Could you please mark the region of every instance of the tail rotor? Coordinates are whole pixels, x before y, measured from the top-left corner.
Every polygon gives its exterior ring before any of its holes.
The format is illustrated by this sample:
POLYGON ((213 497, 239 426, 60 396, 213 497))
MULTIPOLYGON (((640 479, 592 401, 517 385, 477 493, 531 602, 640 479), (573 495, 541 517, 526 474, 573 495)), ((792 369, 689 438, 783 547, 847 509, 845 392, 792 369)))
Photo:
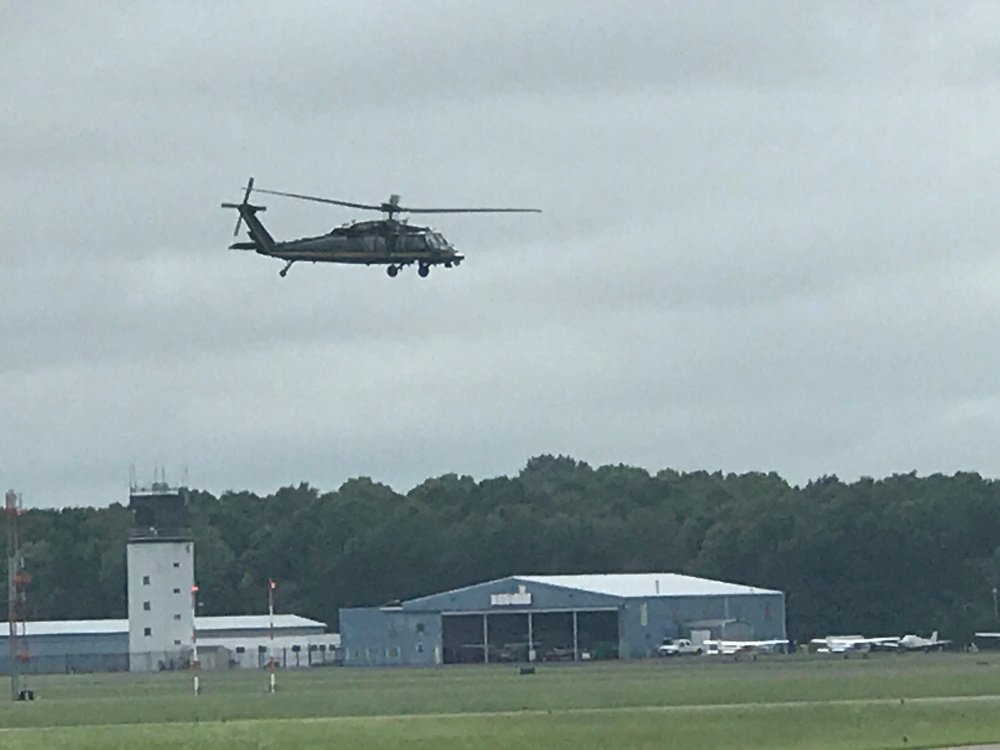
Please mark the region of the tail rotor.
MULTIPOLYGON (((246 186, 244 198, 241 204, 223 203, 222 208, 240 208, 240 206, 247 206, 251 192, 253 191, 254 178, 250 177, 246 186)), ((233 237, 237 237, 243 222, 243 215, 241 211, 235 226, 233 237)))
POLYGON ((234 231, 234 238, 239 235, 241 227, 245 222, 250 240, 249 242, 237 242, 230 245, 230 249, 245 250, 252 250, 265 254, 274 254, 276 243, 255 214, 266 210, 265 206, 252 204, 248 201, 254 189, 254 179, 250 177, 246 186, 242 203, 221 203, 223 208, 237 209, 239 216, 234 231))

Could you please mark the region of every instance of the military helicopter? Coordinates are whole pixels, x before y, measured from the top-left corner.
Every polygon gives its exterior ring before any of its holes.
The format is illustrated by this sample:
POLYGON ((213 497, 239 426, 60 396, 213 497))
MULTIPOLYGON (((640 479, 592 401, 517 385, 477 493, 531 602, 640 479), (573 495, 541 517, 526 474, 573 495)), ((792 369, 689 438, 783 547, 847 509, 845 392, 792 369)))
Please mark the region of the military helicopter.
POLYGON ((402 213, 420 214, 445 213, 540 213, 539 209, 503 208, 408 208, 399 205, 399 196, 394 194, 388 201, 380 204, 363 204, 301 194, 255 188, 252 176, 248 181, 242 203, 222 203, 222 208, 234 208, 240 213, 233 236, 238 237, 242 222, 246 223, 250 240, 231 244, 229 249, 252 250, 259 254, 279 258, 287 262, 278 275, 284 277, 294 262, 301 261, 376 265, 386 265, 389 277, 395 277, 404 266, 416 263, 419 276, 427 277, 433 264, 448 268, 459 265, 464 258, 441 234, 428 227, 415 226, 395 217, 402 213), (336 228, 324 235, 280 242, 274 240, 257 217, 257 213, 266 210, 266 206, 254 205, 248 201, 253 192, 367 210, 382 211, 383 219, 348 223, 336 228))

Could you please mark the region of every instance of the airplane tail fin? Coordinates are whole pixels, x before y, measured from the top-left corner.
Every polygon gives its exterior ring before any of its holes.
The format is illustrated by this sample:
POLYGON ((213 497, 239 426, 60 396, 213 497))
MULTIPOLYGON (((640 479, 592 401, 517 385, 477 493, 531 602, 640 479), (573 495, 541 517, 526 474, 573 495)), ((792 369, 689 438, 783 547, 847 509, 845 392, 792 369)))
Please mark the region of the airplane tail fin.
POLYGON ((930 639, 932 643, 936 643, 939 639, 938 634, 939 636, 939 633, 936 629, 931 635, 930 639))
POLYGON ((234 231, 234 237, 238 236, 242 223, 246 222, 249 234, 254 243, 234 243, 229 249, 252 249, 268 251, 273 251, 275 244, 273 239, 256 216, 256 212, 265 211, 267 207, 250 204, 248 200, 253 189, 254 179, 250 177, 247 185, 242 203, 222 203, 220 207, 236 209, 239 214, 234 231))

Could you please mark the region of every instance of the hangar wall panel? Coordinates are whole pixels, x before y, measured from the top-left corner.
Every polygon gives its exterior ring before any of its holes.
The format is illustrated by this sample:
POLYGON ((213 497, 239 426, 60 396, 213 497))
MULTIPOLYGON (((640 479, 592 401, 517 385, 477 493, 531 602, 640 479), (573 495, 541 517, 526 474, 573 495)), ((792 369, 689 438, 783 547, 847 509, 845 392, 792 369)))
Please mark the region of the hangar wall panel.
MULTIPOLYGON (((32 674, 57 673, 127 671, 129 662, 127 633, 90 634, 30 635, 27 640, 31 658, 23 669, 32 674)), ((4 635, 0 639, 0 673, 10 674, 8 636, 4 635)))
POLYGON ((376 666, 380 665, 425 666, 440 664, 442 660, 442 622, 440 612, 408 612, 400 609, 362 608, 340 609, 341 646, 344 666, 376 666))

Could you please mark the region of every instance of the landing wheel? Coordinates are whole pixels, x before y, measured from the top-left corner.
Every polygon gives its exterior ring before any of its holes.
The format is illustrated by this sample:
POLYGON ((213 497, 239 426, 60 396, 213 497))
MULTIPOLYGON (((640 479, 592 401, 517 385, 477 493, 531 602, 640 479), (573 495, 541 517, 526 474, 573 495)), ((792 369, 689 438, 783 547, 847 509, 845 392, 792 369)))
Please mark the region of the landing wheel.
POLYGON ((287 275, 288 270, 287 268, 283 268, 283 269, 279 271, 279 276, 283 278, 287 275))
POLYGON ((399 271, 398 267, 394 265, 389 265, 387 268, 387 273, 389 277, 396 277, 399 271))
POLYGON ((428 277, 430 270, 430 266, 421 264, 418 269, 418 273, 420 277, 428 277))

